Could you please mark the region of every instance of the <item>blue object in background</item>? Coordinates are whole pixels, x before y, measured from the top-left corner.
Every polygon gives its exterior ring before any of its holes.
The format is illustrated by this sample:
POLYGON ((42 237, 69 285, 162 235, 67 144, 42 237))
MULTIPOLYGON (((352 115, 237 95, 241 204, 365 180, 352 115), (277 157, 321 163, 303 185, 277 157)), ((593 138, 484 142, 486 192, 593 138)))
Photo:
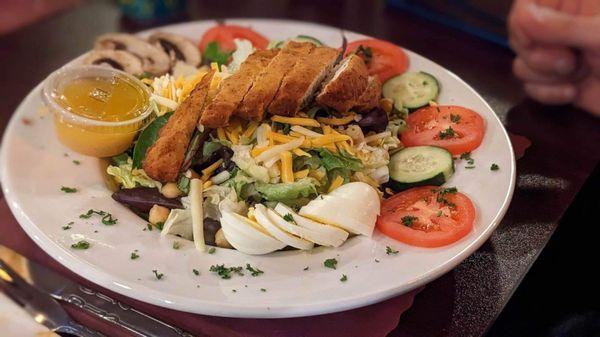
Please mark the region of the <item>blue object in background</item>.
POLYGON ((149 21, 157 22, 170 20, 186 10, 186 0, 120 0, 118 1, 122 14, 129 19, 140 22, 149 21))
POLYGON ((507 0, 474 1, 460 0, 388 0, 387 4, 441 24, 457 29, 502 46, 508 48, 508 42, 506 34, 506 16, 510 7, 511 1, 507 0))

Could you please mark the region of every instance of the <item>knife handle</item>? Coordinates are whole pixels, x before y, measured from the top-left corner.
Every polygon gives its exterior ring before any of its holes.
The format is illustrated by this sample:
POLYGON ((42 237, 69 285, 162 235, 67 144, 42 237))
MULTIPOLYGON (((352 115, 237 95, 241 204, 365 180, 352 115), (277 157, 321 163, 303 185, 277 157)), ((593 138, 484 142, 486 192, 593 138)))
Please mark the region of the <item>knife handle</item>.
POLYGON ((95 290, 79 285, 65 288, 63 294, 59 299, 75 306, 100 319, 110 322, 139 337, 193 337, 195 336, 178 328, 170 325, 131 307, 95 290))

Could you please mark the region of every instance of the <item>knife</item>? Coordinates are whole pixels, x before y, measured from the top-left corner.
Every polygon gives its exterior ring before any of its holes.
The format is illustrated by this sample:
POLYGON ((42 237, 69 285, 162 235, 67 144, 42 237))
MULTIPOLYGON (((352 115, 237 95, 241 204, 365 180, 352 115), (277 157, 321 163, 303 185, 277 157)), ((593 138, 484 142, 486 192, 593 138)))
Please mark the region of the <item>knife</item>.
MULTIPOLYGON (((118 301, 102 293, 78 284, 54 271, 30 260, 7 248, 0 245, 5 250, 24 261, 23 266, 26 270, 23 274, 27 282, 24 281, 27 285, 41 289, 40 294, 49 294, 51 298, 71 304, 102 320, 110 322, 120 327, 134 336, 143 337, 194 337, 194 335, 159 320, 118 301)), ((2 271, 0 268, 0 280, 2 271)))
POLYGON ((63 333, 80 337, 104 337, 104 335, 83 326, 73 321, 59 303, 52 297, 48 294, 41 291, 28 283, 0 258, 0 288, 2 288, 3 292, 33 317, 36 322, 45 326, 53 332, 59 333, 63 333))

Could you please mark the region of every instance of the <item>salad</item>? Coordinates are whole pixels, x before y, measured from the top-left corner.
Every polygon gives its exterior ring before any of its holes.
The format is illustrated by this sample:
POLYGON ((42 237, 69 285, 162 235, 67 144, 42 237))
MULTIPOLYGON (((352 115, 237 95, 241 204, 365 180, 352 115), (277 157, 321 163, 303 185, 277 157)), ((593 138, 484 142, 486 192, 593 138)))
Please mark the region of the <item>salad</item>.
POLYGON ((247 254, 265 254, 284 249, 309 250, 316 246, 338 247, 354 235, 371 236, 376 227, 384 234, 408 244, 426 247, 444 246, 460 239, 471 231, 476 211, 469 198, 452 187, 442 187, 454 173, 455 159, 473 160, 468 155, 481 144, 485 130, 484 120, 474 111, 460 106, 442 106, 435 103, 442 87, 437 79, 426 71, 408 72, 409 58, 400 47, 382 40, 366 39, 328 47, 314 37, 301 35, 282 41, 270 41, 248 27, 219 24, 205 32, 198 45, 185 37, 163 32, 154 33, 146 40, 127 34, 113 33, 98 37, 94 50, 87 54, 84 63, 115 68, 140 78, 148 90, 153 117, 124 152, 112 156, 106 172, 117 185, 113 198, 128 207, 166 235, 175 235, 192 241, 200 251, 207 251, 207 245, 234 249, 247 254))

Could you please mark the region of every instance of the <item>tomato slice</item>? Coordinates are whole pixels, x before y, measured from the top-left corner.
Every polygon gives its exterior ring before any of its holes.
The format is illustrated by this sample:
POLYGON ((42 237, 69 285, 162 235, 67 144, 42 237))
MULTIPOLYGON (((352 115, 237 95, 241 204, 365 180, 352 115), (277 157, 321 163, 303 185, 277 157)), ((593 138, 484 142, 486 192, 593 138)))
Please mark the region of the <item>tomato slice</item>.
POLYGON ((479 114, 472 110, 458 106, 427 106, 416 111, 410 114, 407 119, 408 128, 401 135, 401 140, 405 146, 410 146, 431 145, 445 148, 454 155, 457 155, 474 150, 481 144, 485 130, 484 120, 479 114))
POLYGON ((219 43, 220 50, 228 51, 232 51, 236 49, 234 42, 236 38, 249 40, 256 49, 266 49, 269 42, 269 40, 260 34, 250 28, 236 25, 230 25, 220 24, 211 28, 205 32, 199 44, 199 48, 203 51, 205 50, 207 44, 215 41, 219 43))
POLYGON ((378 76, 381 83, 383 83, 390 78, 403 73, 408 69, 409 61, 408 57, 401 47, 386 41, 375 39, 364 39, 349 43, 347 47, 346 55, 352 53, 356 53, 360 46, 371 49, 371 57, 365 57, 364 53, 358 53, 359 56, 363 56, 367 65, 370 75, 378 76))
POLYGON ((457 241, 465 236, 472 230, 476 212, 471 200, 465 195, 458 192, 453 188, 442 188, 435 186, 424 186, 407 190, 399 193, 382 202, 381 213, 377 221, 377 228, 387 236, 410 245, 422 247, 438 247, 448 245, 457 241))

